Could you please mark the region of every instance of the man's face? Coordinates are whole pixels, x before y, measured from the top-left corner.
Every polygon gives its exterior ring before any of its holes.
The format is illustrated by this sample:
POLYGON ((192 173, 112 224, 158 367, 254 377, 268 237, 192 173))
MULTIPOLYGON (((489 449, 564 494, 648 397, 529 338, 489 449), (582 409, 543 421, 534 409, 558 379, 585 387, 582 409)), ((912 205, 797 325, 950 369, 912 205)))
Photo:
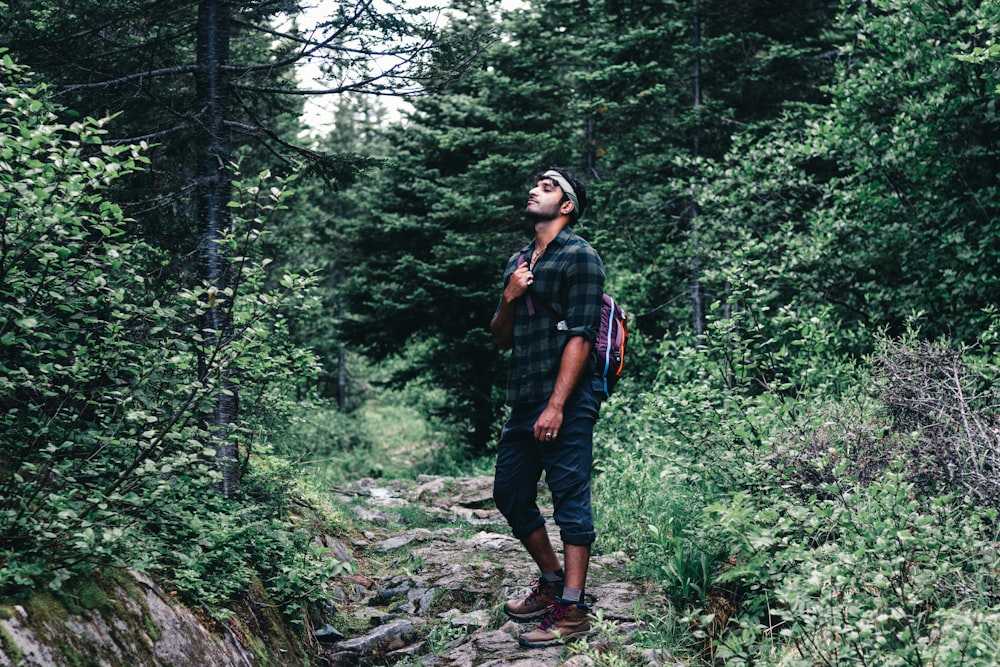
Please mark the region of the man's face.
POLYGON ((530 190, 527 205, 525 209, 525 216, 534 221, 545 221, 554 219, 559 215, 563 197, 563 190, 552 179, 543 178, 536 183, 535 187, 530 190))

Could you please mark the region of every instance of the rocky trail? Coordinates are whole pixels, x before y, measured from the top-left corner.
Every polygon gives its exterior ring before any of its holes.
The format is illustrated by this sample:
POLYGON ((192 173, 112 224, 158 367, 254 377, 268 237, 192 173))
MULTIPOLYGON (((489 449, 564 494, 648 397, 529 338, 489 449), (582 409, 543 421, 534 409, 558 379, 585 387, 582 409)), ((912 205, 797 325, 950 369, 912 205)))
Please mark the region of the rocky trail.
MULTIPOLYGON (((422 476, 414 480, 361 480, 335 490, 340 500, 347 503, 365 530, 351 545, 329 537, 327 544, 339 558, 353 562, 356 573, 338 582, 334 604, 341 627, 326 626, 315 631, 330 665, 377 665, 391 664, 464 667, 514 665, 525 667, 593 664, 592 658, 562 646, 534 649, 520 647, 515 637, 535 626, 508 621, 501 609, 504 600, 526 590, 536 572, 521 544, 511 536, 502 516, 492 506, 492 477, 456 478, 422 476)), ((631 638, 641 624, 637 612, 667 613, 663 597, 626 577, 628 558, 622 554, 594 555, 588 579, 587 599, 602 620, 602 629, 586 641, 592 651, 613 652, 622 665, 675 665, 662 651, 635 647, 631 638)), ((549 529, 554 546, 561 552, 558 531, 550 520, 549 529)))
MULTIPOLYGON (((491 477, 458 478, 421 476, 414 480, 361 480, 334 490, 338 505, 354 515, 349 535, 317 537, 336 560, 351 564, 351 573, 332 582, 325 624, 312 628, 308 658, 298 628, 294 642, 277 619, 275 606, 247 601, 246 608, 225 622, 215 622, 199 610, 187 607, 145 575, 133 571, 80 589, 71 608, 48 597, 0 604, 0 667, 280 667, 296 665, 430 667, 602 665, 681 666, 661 650, 640 648, 636 640, 645 614, 669 614, 663 595, 627 578, 628 560, 626 554, 597 554, 592 558, 586 599, 600 618, 598 632, 573 647, 521 648, 516 636, 535 627, 534 622, 521 625, 508 620, 501 610, 504 600, 525 593, 536 572, 521 544, 511 536, 503 518, 493 507, 491 477)), ((550 521, 550 536, 557 551, 562 551, 557 530, 550 521)))

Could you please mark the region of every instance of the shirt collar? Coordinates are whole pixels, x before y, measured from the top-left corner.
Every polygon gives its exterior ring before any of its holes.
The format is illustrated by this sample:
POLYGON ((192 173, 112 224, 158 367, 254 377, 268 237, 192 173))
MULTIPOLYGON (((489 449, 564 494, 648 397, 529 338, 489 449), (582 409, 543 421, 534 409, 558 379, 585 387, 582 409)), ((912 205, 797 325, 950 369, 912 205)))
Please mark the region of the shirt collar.
MULTIPOLYGON (((573 235, 572 229, 568 226, 562 228, 555 238, 551 241, 550 245, 555 244, 561 247, 566 245, 566 244, 573 235)), ((521 250, 521 252, 527 254, 534 248, 534 239, 525 245, 521 250)))
POLYGON ((553 240, 552 243, 556 243, 560 246, 564 246, 570 239, 573 235, 573 230, 568 226, 564 226, 553 240))

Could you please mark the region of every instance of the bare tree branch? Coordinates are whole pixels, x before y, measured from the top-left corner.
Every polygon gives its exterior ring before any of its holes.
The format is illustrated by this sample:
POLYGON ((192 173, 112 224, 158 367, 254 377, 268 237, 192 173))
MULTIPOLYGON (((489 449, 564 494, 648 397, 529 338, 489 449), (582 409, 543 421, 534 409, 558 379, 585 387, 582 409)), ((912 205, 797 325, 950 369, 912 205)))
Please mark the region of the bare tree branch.
POLYGON ((234 19, 234 23, 258 32, 301 43, 307 46, 311 46, 330 43, 338 38, 360 18, 372 6, 372 0, 359 4, 353 16, 331 35, 319 43, 308 38, 270 28, 238 19, 234 19))
POLYGON ((144 141, 152 141, 161 138, 196 127, 196 124, 185 124, 139 136, 115 139, 109 139, 102 142, 107 145, 126 145, 138 143, 144 141))
POLYGON ((88 83, 61 85, 54 85, 50 87, 57 96, 80 90, 114 87, 159 76, 196 73, 198 67, 194 64, 164 68, 131 74, 113 79, 88 83))

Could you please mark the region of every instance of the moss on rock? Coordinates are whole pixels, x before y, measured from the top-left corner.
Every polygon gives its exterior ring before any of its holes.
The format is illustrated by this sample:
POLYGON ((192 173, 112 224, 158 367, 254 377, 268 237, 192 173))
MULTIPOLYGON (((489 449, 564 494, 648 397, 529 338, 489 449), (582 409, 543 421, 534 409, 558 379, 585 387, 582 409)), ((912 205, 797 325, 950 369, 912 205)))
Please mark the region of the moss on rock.
POLYGON ((15 667, 23 663, 25 656, 16 642, 14 638, 6 627, 0 624, 0 650, 15 667))
POLYGON ((282 616, 278 605, 267 599, 262 586, 254 586, 243 601, 233 605, 227 620, 210 619, 207 614, 193 612, 182 606, 145 576, 137 573, 119 573, 104 575, 96 574, 67 584, 60 596, 41 591, 23 600, 0 601, 0 646, 6 659, 3 664, 18 665, 60 664, 69 667, 175 667, 181 664, 196 664, 206 667, 226 667, 251 662, 259 667, 313 665, 314 651, 310 648, 305 627, 288 623, 282 616))

